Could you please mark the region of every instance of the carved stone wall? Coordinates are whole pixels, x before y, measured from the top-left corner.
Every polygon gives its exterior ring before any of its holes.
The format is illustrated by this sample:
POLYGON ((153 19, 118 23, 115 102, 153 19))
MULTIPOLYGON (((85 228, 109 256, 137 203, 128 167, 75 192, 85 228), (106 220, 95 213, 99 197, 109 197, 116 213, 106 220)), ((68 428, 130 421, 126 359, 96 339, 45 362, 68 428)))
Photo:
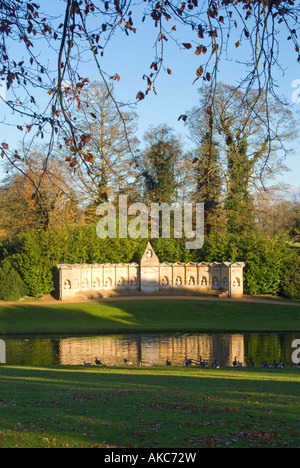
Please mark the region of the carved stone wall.
POLYGON ((59 273, 59 294, 60 300, 69 299, 79 296, 92 297, 96 295, 107 295, 111 292, 129 295, 139 292, 146 294, 155 294, 155 293, 188 291, 201 294, 226 294, 230 297, 243 297, 243 269, 245 264, 241 262, 231 263, 180 263, 160 263, 150 243, 149 243, 141 260, 140 264, 132 263, 128 264, 58 265, 59 273))

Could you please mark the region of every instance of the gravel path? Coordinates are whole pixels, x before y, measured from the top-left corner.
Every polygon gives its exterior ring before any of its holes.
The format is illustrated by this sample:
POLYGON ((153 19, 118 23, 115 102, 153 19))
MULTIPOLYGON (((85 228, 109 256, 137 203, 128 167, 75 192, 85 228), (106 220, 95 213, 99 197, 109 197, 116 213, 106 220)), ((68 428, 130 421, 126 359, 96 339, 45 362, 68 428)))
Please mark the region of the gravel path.
POLYGON ((201 301, 233 302, 244 303, 260 303, 278 305, 284 305, 296 307, 300 307, 300 302, 291 302, 279 299, 267 299, 257 296, 245 296, 242 298, 229 298, 209 296, 192 296, 184 295, 186 296, 174 295, 170 296, 162 295, 155 296, 153 295, 149 296, 143 295, 136 295, 134 296, 116 296, 94 299, 89 299, 81 297, 75 298, 61 302, 50 296, 45 297, 38 301, 21 301, 13 303, 5 302, 0 302, 0 305, 18 305, 22 304, 27 305, 35 305, 60 304, 94 302, 103 302, 101 303, 120 301, 157 300, 170 300, 201 301))

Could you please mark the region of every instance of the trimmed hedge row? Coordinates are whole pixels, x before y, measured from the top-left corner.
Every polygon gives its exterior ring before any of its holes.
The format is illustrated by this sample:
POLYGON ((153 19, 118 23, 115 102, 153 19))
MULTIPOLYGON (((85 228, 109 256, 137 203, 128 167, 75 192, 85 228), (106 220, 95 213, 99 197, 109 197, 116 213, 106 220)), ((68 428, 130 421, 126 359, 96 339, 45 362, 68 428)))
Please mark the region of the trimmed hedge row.
MULTIPOLYGON (((134 261, 139 262, 148 240, 142 239, 98 239, 96 232, 96 223, 85 226, 79 225, 75 227, 67 226, 55 232, 43 232, 25 233, 12 239, 2 238, 0 245, 0 300, 16 300, 26 294, 36 297, 51 293, 55 289, 54 282, 56 266, 60 263, 128 263, 134 261)), ((300 262, 299 249, 290 249, 284 236, 276 235, 271 239, 259 232, 254 231, 250 234, 234 235, 225 232, 221 235, 211 235, 206 238, 203 248, 196 251, 189 251, 185 249, 185 240, 165 239, 157 239, 152 242, 157 254, 162 262, 217 261, 243 261, 247 264, 244 273, 245 293, 253 295, 260 294, 283 294, 287 297, 294 298, 300 298, 300 262)))

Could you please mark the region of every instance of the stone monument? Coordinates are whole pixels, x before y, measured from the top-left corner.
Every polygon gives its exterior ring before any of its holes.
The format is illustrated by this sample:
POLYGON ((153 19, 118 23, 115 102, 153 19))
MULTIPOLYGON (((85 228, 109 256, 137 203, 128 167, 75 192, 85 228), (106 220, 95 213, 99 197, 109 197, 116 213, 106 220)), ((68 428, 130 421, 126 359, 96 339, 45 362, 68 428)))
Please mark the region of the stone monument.
POLYGON ((140 295, 155 294, 159 295, 177 293, 207 294, 229 297, 243 297, 243 269, 246 265, 242 262, 236 262, 232 263, 226 262, 221 263, 215 262, 208 263, 204 262, 196 263, 161 263, 152 246, 149 242, 139 264, 135 263, 123 264, 92 264, 58 265, 59 275, 59 300, 72 299, 77 297, 94 298, 112 295, 140 295))

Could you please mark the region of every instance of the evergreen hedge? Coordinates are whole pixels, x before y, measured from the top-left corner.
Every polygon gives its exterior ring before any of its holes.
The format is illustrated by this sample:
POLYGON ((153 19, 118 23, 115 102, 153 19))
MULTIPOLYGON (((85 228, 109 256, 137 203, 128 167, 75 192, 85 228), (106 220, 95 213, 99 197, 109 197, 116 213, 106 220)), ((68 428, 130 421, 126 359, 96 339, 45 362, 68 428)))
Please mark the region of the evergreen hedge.
POLYGON ((295 254, 288 260, 285 271, 283 276, 281 285, 282 287, 282 294, 287 297, 293 299, 300 299, 300 254, 295 254))
MULTIPOLYGON (((10 275, 18 274, 26 285, 31 296, 36 297, 51 293, 55 289, 53 272, 58 264, 63 263, 69 264, 82 263, 122 263, 139 262, 147 244, 148 239, 98 239, 96 232, 96 223, 88 225, 66 226, 58 231, 47 233, 43 231, 22 234, 13 239, 2 239, 0 246, 0 262, 8 258, 11 265, 10 275)), ((246 265, 244 272, 245 293, 250 295, 265 294, 283 294, 288 297, 299 298, 300 278, 299 256, 290 249, 284 236, 276 235, 270 239, 260 232, 254 231, 250 234, 235 235, 225 232, 220 235, 211 235, 206 238, 203 248, 197 251, 189 251, 185 249, 185 240, 165 239, 157 239, 153 241, 153 246, 161 262, 217 261, 226 262, 244 261, 246 265)), ((14 282, 6 277, 6 284, 14 282)))
POLYGON ((28 294, 28 289, 24 282, 17 271, 13 268, 9 260, 5 259, 2 263, 0 270, 0 301, 17 301, 24 297, 24 296, 28 294))

